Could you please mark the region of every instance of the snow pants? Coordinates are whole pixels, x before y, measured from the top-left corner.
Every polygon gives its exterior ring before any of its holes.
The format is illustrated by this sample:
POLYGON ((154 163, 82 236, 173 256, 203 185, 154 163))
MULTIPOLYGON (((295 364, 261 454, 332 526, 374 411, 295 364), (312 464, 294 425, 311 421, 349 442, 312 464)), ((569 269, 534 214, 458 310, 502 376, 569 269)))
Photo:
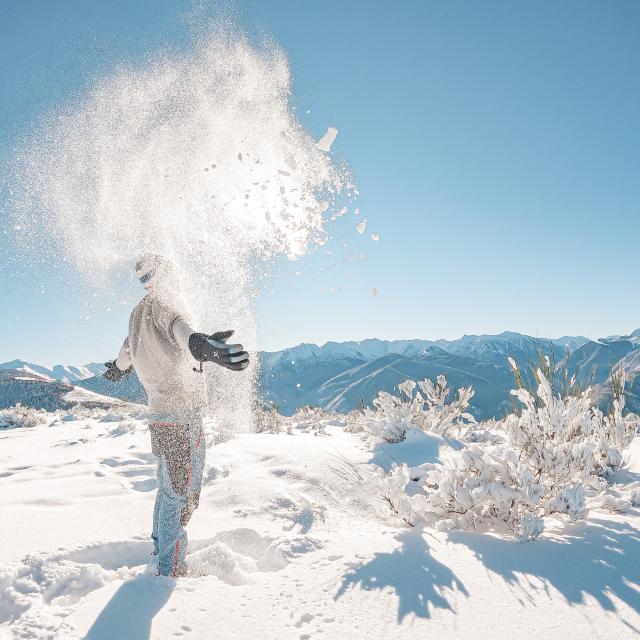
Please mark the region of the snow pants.
POLYGON ((155 419, 150 422, 152 452, 159 457, 157 475, 158 487, 153 516, 153 528, 152 537, 158 558, 158 571, 160 575, 171 576, 185 575, 187 568, 185 559, 188 541, 185 526, 198 506, 205 460, 206 448, 202 420, 199 415, 191 415, 186 418, 174 419, 155 419))

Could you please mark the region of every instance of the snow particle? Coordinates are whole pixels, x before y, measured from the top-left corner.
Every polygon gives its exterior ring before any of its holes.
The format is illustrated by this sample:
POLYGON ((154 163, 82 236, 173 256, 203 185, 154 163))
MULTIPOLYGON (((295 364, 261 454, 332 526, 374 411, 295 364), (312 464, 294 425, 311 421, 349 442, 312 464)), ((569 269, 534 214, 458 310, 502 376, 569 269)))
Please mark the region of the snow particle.
POLYGON ((330 126, 320 140, 318 141, 317 146, 320 150, 327 152, 331 151, 331 147, 336 138, 338 133, 338 129, 330 126))

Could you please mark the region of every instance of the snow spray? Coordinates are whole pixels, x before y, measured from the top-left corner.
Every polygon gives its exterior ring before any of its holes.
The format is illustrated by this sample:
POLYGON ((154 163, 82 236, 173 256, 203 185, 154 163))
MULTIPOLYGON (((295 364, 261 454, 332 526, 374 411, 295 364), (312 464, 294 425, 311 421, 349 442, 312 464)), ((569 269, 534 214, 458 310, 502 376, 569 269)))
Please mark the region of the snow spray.
MULTIPOLYGON (((167 256, 177 268, 181 298, 199 331, 213 331, 232 328, 248 350, 257 349, 257 329, 253 306, 253 271, 256 261, 282 253, 292 256, 303 254, 310 242, 325 242, 324 216, 329 215, 338 195, 352 192, 349 173, 332 161, 326 141, 320 144, 298 122, 290 103, 290 71, 285 53, 275 44, 255 45, 232 29, 219 28, 201 40, 189 54, 147 61, 145 68, 119 69, 96 82, 81 99, 50 118, 23 151, 18 180, 21 203, 15 208, 26 237, 53 237, 55 256, 73 264, 84 277, 103 292, 113 288, 117 273, 130 268, 141 254, 151 252, 167 256)), ((206 369, 210 406, 217 417, 235 428, 246 429, 251 423, 256 357, 249 373, 239 374, 209 365, 206 369)))

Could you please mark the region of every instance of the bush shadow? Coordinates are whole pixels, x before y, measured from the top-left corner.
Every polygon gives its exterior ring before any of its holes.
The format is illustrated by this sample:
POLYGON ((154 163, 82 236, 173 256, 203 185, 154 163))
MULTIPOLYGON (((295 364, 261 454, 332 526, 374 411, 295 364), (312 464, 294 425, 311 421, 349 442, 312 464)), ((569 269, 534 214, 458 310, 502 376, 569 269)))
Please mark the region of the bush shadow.
MULTIPOLYGON (((520 590, 521 596, 530 601, 539 590, 549 594, 550 587, 555 588, 572 605, 585 604, 586 595, 594 598, 605 611, 618 613, 613 597, 623 602, 635 612, 640 613, 640 591, 637 586, 640 573, 640 530, 625 521, 604 520, 569 525, 558 535, 540 539, 529 544, 479 533, 455 532, 449 534, 449 541, 467 546, 489 570, 501 576, 509 585, 520 590), (537 583, 531 578, 537 578, 542 582, 537 583)), ((638 630, 626 621, 628 626, 638 630)))
POLYGON ((408 614, 412 613, 421 618, 430 618, 432 607, 447 609, 456 613, 449 598, 457 591, 468 597, 468 593, 463 584, 448 567, 433 558, 421 529, 417 528, 401 532, 396 538, 402 545, 391 553, 376 553, 369 562, 354 564, 343 577, 341 586, 335 596, 336 600, 345 594, 348 590, 357 586, 366 591, 381 590, 391 587, 398 598, 397 622, 401 623, 408 614))

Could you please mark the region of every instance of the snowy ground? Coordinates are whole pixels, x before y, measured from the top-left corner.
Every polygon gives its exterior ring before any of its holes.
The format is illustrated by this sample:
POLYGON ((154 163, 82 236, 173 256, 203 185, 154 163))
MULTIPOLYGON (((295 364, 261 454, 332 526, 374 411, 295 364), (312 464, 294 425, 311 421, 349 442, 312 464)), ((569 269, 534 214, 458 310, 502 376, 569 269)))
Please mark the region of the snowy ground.
MULTIPOLYGON (((390 515, 368 478, 370 462, 400 455, 438 457, 443 441, 427 435, 404 454, 397 444, 373 447, 363 435, 345 433, 341 426, 326 426, 326 435, 314 435, 313 429, 294 429, 291 434, 244 434, 209 448, 201 506, 189 524, 191 568, 199 576, 175 580, 154 576, 149 536, 155 485, 155 465, 144 420, 109 421, 98 417, 0 431, 0 637, 108 640, 266 638, 270 639, 499 638, 630 638, 640 636, 640 516, 592 514, 585 523, 551 527, 537 542, 524 543, 484 533, 443 533, 412 529, 390 515)), ((632 446, 631 466, 622 479, 629 482, 640 479, 640 441, 632 446)))

